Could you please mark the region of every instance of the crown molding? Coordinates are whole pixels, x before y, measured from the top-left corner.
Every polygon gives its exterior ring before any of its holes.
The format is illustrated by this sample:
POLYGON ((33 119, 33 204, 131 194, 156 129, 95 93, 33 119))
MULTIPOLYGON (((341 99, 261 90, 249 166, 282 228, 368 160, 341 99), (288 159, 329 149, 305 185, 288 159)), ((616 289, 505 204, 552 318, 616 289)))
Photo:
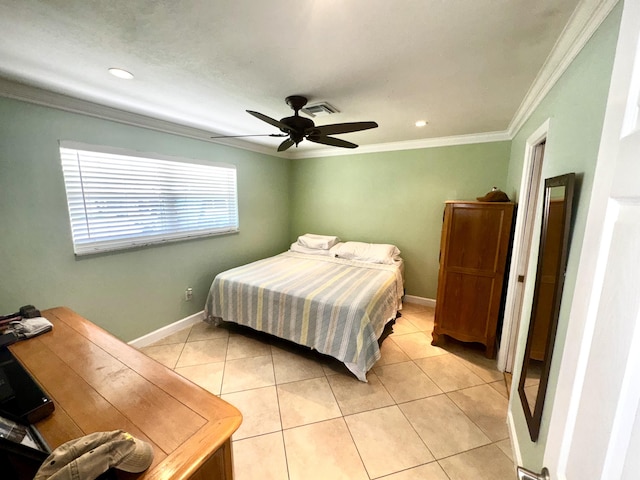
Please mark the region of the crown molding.
POLYGON ((333 156, 353 155, 371 153, 376 153, 393 151, 423 149, 428 148, 494 142, 512 140, 507 131, 501 131, 497 132, 492 132, 444 137, 422 139, 398 142, 392 142, 361 146, 356 149, 326 150, 315 150, 303 151, 296 154, 294 158, 311 158, 333 156))
POLYGON ((0 96, 6 97, 69 112, 76 113, 165 133, 173 134, 198 140, 252 151, 273 156, 272 149, 263 145, 254 144, 234 138, 216 139, 209 138, 215 133, 195 127, 180 124, 84 100, 74 97, 33 86, 20 83, 0 77, 0 96))
POLYGON ((615 6, 619 0, 582 0, 577 6, 564 29, 520 105, 508 127, 509 137, 513 138, 563 74, 615 6))

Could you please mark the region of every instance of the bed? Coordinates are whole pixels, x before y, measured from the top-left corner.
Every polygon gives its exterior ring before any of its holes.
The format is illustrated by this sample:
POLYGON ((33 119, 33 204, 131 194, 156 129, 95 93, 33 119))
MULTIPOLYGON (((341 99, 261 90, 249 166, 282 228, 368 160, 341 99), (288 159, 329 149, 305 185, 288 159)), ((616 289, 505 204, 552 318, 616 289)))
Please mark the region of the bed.
POLYGON ((401 309, 403 290, 402 261, 396 256, 391 264, 372 263, 326 255, 320 255, 288 251, 281 254, 245 265, 218 274, 212 283, 205 306, 205 319, 215 324, 225 321, 240 324, 308 347, 340 360, 361 381, 366 382, 366 373, 380 357, 378 341, 387 323, 395 318, 397 311, 401 309))

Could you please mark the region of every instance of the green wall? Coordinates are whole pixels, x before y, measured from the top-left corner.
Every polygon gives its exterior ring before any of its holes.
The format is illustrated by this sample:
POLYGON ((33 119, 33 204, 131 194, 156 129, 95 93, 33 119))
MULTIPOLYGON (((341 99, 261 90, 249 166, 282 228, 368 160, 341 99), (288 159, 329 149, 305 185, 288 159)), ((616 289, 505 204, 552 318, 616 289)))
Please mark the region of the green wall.
POLYGON ((312 233, 338 235, 341 239, 379 243, 397 244, 405 261, 406 294, 436 299, 438 260, 443 208, 445 200, 474 200, 496 186, 505 189, 509 161, 510 141, 389 152, 293 160, 291 181, 291 239, 308 232, 312 233))
POLYGON ((290 160, 278 158, 30 104, 0 97, 0 217, 2 225, 0 248, 0 313, 11 313, 24 304, 33 304, 42 309, 62 305, 68 306, 127 341, 202 310, 208 289, 216 273, 231 267, 281 252, 287 248, 289 240, 289 190, 290 160), (178 242, 165 245, 81 258, 74 258, 58 146, 58 140, 69 140, 196 159, 227 162, 237 165, 240 230, 238 234, 178 242), (194 297, 190 303, 183 300, 184 289, 193 287, 194 297))
MULTIPOLYGON (((549 118, 550 122, 541 178, 547 178, 575 171, 577 178, 577 188, 574 199, 574 220, 557 334, 540 435, 537 444, 530 441, 525 419, 517 394, 511 396, 511 409, 525 466, 537 471, 541 469, 552 407, 552 402, 557 386, 558 373, 564 344, 588 209, 610 81, 621 13, 621 2, 603 23, 567 70, 513 139, 508 177, 508 191, 517 195, 521 180, 527 139, 549 118)), ((519 354, 515 360, 513 385, 518 385, 520 368, 527 332, 533 294, 533 281, 528 281, 525 292, 523 314, 518 337, 519 354)), ((533 256, 530 260, 528 278, 534 278, 539 238, 539 228, 534 234, 533 256)), ((541 216, 540 207, 535 220, 539 224, 541 216)))

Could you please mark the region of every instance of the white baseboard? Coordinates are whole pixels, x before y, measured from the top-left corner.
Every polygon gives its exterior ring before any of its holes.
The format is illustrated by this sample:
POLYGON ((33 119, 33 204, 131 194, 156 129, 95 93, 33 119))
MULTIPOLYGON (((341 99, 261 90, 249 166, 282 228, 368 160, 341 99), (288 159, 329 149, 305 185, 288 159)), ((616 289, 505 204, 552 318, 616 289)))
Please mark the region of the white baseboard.
POLYGON ((404 297, 404 301, 408 303, 410 303, 428 306, 435 307, 436 303, 436 300, 423 297, 421 297, 410 295, 405 295, 404 297))
POLYGON ((128 342, 128 344, 136 348, 140 348, 154 343, 174 333, 199 322, 204 320, 204 311, 200 311, 192 315, 160 328, 147 334, 128 342))
POLYGON ((519 444, 517 438, 517 433, 514 422, 511 409, 510 407, 507 414, 507 423, 509 434, 513 455, 513 461, 516 466, 523 465, 522 460, 522 456, 519 448, 519 444))

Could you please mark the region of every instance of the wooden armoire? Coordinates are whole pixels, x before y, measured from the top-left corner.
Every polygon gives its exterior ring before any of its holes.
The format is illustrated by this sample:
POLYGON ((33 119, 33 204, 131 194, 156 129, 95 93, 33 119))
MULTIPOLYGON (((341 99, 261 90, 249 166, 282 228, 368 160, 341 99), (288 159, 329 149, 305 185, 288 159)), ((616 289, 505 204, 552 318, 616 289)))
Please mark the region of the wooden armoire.
POLYGON ((496 349, 496 335, 501 306, 514 212, 514 203, 503 202, 447 201, 445 205, 441 241, 439 271, 433 337, 433 345, 437 344, 443 334, 464 342, 477 342, 485 345, 487 358, 494 358, 496 349))

